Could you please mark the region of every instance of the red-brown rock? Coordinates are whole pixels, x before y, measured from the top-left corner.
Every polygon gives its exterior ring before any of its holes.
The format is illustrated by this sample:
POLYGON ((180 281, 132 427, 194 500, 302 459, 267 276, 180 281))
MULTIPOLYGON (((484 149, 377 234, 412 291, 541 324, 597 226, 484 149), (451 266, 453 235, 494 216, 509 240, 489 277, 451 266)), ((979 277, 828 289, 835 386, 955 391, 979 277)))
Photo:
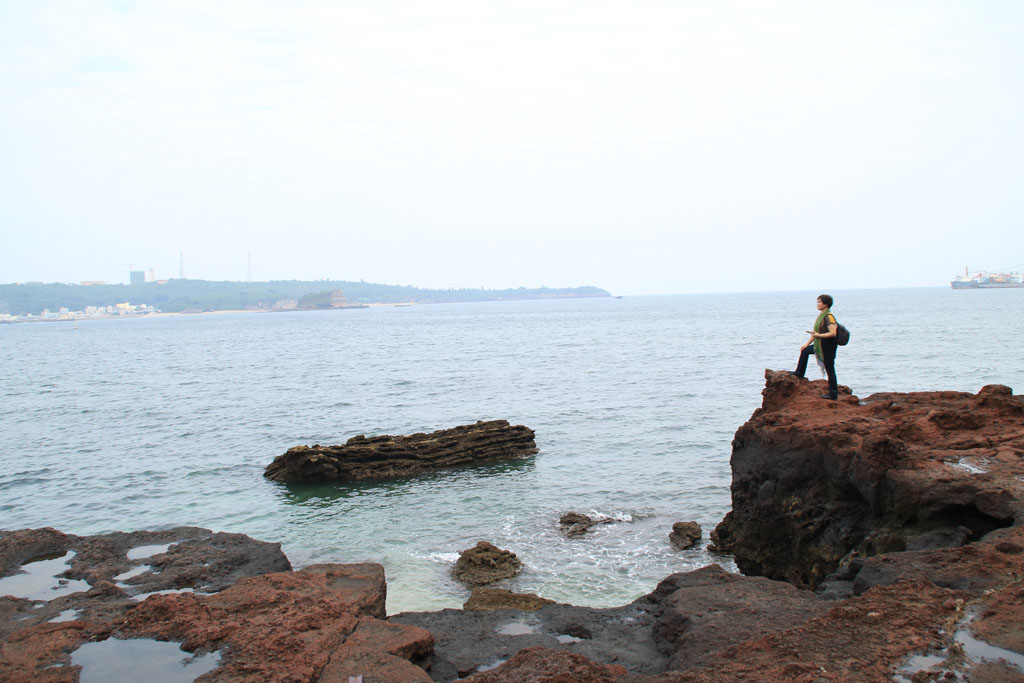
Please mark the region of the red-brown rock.
POLYGON ((763 405, 737 432, 733 444, 733 509, 713 535, 718 548, 734 553, 738 565, 744 572, 786 580, 799 586, 815 587, 853 551, 866 558, 887 552, 958 547, 1024 520, 1024 399, 999 386, 985 387, 976 395, 959 392, 883 393, 861 401, 845 392, 836 403, 819 400, 820 387, 782 372, 767 371, 763 405))
POLYGON ((181 642, 185 650, 202 652, 220 649, 225 653, 221 666, 211 675, 216 680, 249 681, 279 680, 287 674, 294 681, 317 681, 324 673, 338 680, 365 674, 375 674, 378 680, 430 680, 428 675, 405 658, 428 656, 434 642, 430 634, 422 629, 379 621, 374 617, 383 616, 386 589, 381 565, 365 564, 360 565, 318 565, 295 572, 277 573, 243 579, 224 591, 211 596, 183 595, 152 596, 127 614, 119 632, 181 642), (384 678, 377 669, 394 671, 384 678))

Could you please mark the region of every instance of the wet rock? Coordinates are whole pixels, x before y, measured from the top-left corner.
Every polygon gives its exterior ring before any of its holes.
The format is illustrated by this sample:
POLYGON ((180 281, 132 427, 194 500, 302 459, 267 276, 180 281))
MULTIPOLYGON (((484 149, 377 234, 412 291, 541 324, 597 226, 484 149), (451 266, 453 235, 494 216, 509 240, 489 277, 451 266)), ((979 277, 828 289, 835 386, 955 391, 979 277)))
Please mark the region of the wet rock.
POLYGON ((673 545, 682 550, 693 548, 702 539, 702 530, 700 525, 696 522, 677 522, 673 524, 672 531, 669 535, 669 539, 673 545))
POLYGON ((509 659, 524 648, 537 647, 564 651, 583 656, 599 664, 617 664, 635 675, 653 675, 665 671, 667 657, 657 650, 652 634, 656 605, 640 600, 622 607, 602 609, 556 604, 546 605, 533 612, 502 609, 485 611, 443 610, 435 612, 405 613, 391 616, 389 621, 419 626, 435 635, 434 654, 428 671, 435 681, 448 682, 493 667, 509 659))
POLYGON ((505 420, 492 420, 433 432, 401 436, 352 437, 344 445, 328 446, 298 446, 290 449, 267 466, 264 477, 284 483, 331 481, 339 482, 407 477, 430 471, 502 460, 521 459, 538 452, 533 430, 521 425, 512 426, 505 420))
POLYGON ((609 517, 600 516, 596 517, 592 517, 585 514, 574 512, 568 512, 561 516, 559 522, 561 529, 566 536, 571 538, 583 535, 592 527, 596 525, 613 523, 615 520, 609 517))
POLYGON ((482 586, 504 579, 514 577, 522 571, 522 563, 515 554, 510 551, 500 549, 486 541, 480 541, 476 546, 462 552, 452 571, 454 578, 471 587, 482 586))
POLYGON ((278 544, 258 541, 240 534, 217 533, 197 527, 180 527, 161 531, 117 532, 103 535, 79 537, 47 528, 11 531, 0 538, 0 591, 0 638, 14 630, 45 623, 62 615, 91 623, 106 623, 118 618, 138 600, 156 592, 188 590, 209 593, 219 591, 243 577, 291 569, 290 564, 278 544), (34 579, 32 575, 44 566, 48 571, 34 579), (34 592, 23 587, 37 584, 34 592))
POLYGON ((349 675, 375 674, 379 680, 430 681, 416 662, 429 660, 434 638, 422 629, 383 622, 386 591, 383 568, 377 564, 315 565, 293 573, 278 544, 259 542, 239 534, 223 534, 188 526, 158 532, 138 532, 79 537, 47 529, 9 532, 0 537, 0 562, 6 576, 0 586, 0 681, 77 681, 71 655, 82 643, 118 639, 153 638, 182 644, 184 651, 200 654, 220 651, 220 665, 203 680, 232 680, 347 681, 349 675), (40 589, 39 583, 20 580, 40 566, 48 566, 52 581, 80 582, 81 591, 50 596, 43 580, 41 597, 18 597, 6 593, 40 589))
POLYGON ((542 598, 532 593, 520 594, 497 588, 479 587, 473 589, 471 596, 463 605, 463 609, 469 611, 480 611, 502 609, 509 609, 523 611, 535 611, 547 605, 556 603, 552 600, 542 598))

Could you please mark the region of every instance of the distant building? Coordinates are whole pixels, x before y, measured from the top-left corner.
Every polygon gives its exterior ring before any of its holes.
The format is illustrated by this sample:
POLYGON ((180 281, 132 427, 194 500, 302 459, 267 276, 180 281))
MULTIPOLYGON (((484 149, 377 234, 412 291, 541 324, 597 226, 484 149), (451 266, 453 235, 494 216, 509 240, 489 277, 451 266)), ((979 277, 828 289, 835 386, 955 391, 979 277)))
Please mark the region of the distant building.
POLYGON ((145 283, 145 271, 136 271, 132 270, 130 273, 130 285, 140 285, 145 283))
POLYGON ((294 299, 282 299, 273 304, 272 309, 275 310, 292 310, 296 309, 297 305, 297 301, 294 299))
POLYGON ((82 281, 78 284, 82 286, 99 285, 104 285, 109 284, 105 281, 82 281))
POLYGON ((330 295, 330 305, 335 308, 346 307, 348 303, 347 299, 342 290, 333 290, 330 295))
POLYGON ((156 280, 155 275, 155 270, 152 268, 150 268, 147 273, 146 280, 148 282, 153 282, 156 280))

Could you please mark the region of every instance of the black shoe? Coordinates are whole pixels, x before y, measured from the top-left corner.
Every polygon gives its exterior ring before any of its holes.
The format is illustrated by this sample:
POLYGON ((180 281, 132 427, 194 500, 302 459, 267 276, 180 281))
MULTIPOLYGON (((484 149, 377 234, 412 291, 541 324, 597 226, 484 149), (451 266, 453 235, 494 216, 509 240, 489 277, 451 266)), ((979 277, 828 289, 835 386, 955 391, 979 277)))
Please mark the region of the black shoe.
POLYGON ((824 395, 820 395, 820 398, 828 400, 836 401, 837 400, 837 396, 835 396, 827 394, 822 394, 824 395))

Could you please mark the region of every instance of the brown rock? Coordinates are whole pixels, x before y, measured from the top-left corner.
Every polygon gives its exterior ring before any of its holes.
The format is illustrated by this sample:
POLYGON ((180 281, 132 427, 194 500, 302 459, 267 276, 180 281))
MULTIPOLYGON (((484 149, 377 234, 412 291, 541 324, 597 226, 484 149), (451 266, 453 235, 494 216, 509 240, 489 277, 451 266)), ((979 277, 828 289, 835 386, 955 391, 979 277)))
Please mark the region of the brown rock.
POLYGON ((537 611, 546 605, 555 604, 553 600, 542 598, 532 593, 519 594, 502 589, 485 587, 478 587, 473 589, 471 596, 463 605, 463 609, 469 611, 482 611, 502 609, 510 609, 524 611, 537 611))
POLYGON ((264 477, 281 482, 351 481, 414 476, 428 471, 470 465, 499 460, 519 459, 537 453, 533 430, 521 425, 512 426, 505 420, 494 420, 437 431, 429 434, 419 433, 407 436, 380 436, 368 438, 361 435, 348 440, 345 445, 327 446, 298 446, 290 449, 267 466, 264 477))
POLYGON ((613 523, 615 520, 609 517, 591 517, 585 514, 574 512, 568 512, 561 516, 559 522, 563 532, 566 536, 571 538, 583 535, 592 527, 596 525, 613 523))
POLYGON ((673 524, 672 532, 669 535, 669 540, 678 548, 683 550, 692 548, 702 539, 702 530, 700 525, 696 522, 677 522, 673 524))
POLYGON ((486 541, 480 541, 475 547, 462 552, 453 569, 453 577, 471 587, 486 585, 503 579, 514 577, 522 571, 522 563, 513 552, 500 549, 486 541))

